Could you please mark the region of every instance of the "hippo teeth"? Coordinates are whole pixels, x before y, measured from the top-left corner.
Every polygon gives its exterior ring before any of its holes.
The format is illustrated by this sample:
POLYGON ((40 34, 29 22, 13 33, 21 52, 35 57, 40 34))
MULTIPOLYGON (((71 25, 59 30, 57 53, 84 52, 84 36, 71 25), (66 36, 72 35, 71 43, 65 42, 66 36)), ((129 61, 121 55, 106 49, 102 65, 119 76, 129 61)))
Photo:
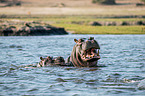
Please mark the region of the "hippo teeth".
POLYGON ((95 56, 94 54, 92 55, 88 55, 85 57, 91 58, 95 56))
POLYGON ((99 49, 97 49, 91 48, 93 49, 89 49, 83 52, 82 59, 87 59, 85 60, 96 58, 98 58, 99 54, 99 49))
POLYGON ((92 58, 96 55, 94 54, 92 55, 85 55, 81 56, 85 59, 88 58, 92 58))

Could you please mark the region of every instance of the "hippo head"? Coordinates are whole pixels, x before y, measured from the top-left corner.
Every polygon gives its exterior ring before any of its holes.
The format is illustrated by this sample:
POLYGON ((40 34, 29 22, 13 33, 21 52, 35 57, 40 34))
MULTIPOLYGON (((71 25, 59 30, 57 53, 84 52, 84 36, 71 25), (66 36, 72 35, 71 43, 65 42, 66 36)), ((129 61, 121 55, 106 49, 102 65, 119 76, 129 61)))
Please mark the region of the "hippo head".
POLYGON ((78 39, 80 40, 74 39, 74 40, 76 43, 76 45, 75 45, 71 54, 71 55, 70 59, 74 66, 79 67, 93 67, 97 65, 97 62, 99 58, 100 60, 99 49, 100 49, 99 45, 95 39, 94 41, 94 37, 91 37, 87 40, 86 41, 83 37, 83 39, 78 39))
POLYGON ((41 61, 38 63, 37 67, 41 67, 45 66, 56 65, 65 66, 65 62, 63 57, 60 56, 55 58, 49 56, 45 58, 41 57, 40 56, 41 61))
POLYGON ((53 63, 54 62, 53 57, 48 56, 48 57, 45 58, 41 57, 40 58, 41 61, 38 63, 37 67, 41 67, 49 65, 53 63))
POLYGON ((63 57, 59 56, 60 57, 55 58, 54 63, 56 65, 63 65, 61 66, 65 65, 65 61, 63 57))

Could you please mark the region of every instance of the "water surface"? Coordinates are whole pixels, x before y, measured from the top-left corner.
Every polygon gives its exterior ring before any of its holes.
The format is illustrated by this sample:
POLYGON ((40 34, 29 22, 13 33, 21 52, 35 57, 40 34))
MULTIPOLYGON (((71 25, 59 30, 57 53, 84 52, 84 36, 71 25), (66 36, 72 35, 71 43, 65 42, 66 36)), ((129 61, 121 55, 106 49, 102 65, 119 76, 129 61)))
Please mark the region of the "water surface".
POLYGON ((114 96, 118 95, 123 96, 128 95, 132 96, 133 95, 140 95, 145 96, 145 90, 138 90, 137 86, 141 79, 145 79, 145 35, 64 35, 58 36, 29 36, 27 37, 23 36, 17 37, 13 36, 5 37, 0 37, 0 94, 5 96, 10 95, 15 96, 32 95, 43 96, 41 95, 54 96, 103 96, 105 95, 110 96, 114 96), (89 38, 90 36, 94 37, 99 43, 101 48, 100 52, 101 58, 98 63, 101 66, 97 68, 86 68, 64 67, 46 67, 36 68, 30 69, 32 68, 28 68, 18 67, 21 65, 35 64, 40 61, 39 57, 53 56, 55 57, 60 56, 67 58, 70 54, 75 43, 73 40, 75 38, 79 39, 80 38, 89 38))

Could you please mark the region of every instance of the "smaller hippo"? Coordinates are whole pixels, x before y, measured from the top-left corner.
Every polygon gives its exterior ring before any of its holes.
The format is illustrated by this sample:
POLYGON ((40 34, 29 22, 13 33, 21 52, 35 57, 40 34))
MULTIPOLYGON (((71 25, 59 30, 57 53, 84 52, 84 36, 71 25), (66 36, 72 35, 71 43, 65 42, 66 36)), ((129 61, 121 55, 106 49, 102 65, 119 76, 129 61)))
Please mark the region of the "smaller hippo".
POLYGON ((51 66, 57 65, 62 66, 66 66, 64 58, 60 56, 55 58, 49 56, 45 58, 41 57, 40 56, 41 61, 38 63, 37 67, 49 66, 53 65, 51 66))
POLYGON ((60 56, 54 59, 54 64, 57 65, 65 65, 65 61, 63 57, 60 56))

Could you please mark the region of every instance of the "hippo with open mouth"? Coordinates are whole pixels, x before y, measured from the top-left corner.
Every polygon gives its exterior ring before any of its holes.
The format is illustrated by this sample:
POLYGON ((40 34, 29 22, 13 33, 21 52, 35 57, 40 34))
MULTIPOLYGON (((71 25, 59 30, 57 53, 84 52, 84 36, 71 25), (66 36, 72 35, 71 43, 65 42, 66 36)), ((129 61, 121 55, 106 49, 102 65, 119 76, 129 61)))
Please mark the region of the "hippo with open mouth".
POLYGON ((97 66, 97 63, 100 58, 99 51, 100 47, 97 41, 93 39, 95 38, 94 37, 90 37, 87 41, 85 38, 79 39, 80 40, 74 39, 74 40, 76 43, 73 48, 72 52, 71 53, 71 57, 70 55, 66 61, 65 61, 63 57, 58 57, 54 59, 53 58, 49 56, 46 58, 44 58, 40 57, 41 61, 38 63, 38 67, 40 67, 50 65, 68 66, 83 67, 93 67, 97 66))

